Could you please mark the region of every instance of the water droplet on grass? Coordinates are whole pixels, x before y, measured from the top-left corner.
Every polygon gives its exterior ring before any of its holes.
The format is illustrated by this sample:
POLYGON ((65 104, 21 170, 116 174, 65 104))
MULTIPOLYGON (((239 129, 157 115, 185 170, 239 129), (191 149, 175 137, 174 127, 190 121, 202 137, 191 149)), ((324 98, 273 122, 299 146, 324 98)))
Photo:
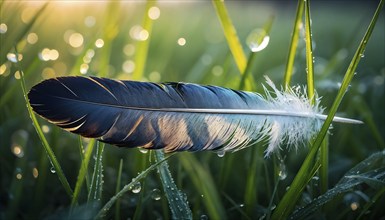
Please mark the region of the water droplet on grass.
POLYGON ((158 189, 153 189, 151 193, 151 198, 155 200, 156 200, 156 201, 161 199, 161 191, 158 189))
POLYGON ((132 192, 135 193, 139 193, 141 190, 141 183, 140 182, 136 182, 133 186, 132 188, 132 192))
POLYGON ((56 174, 56 171, 54 167, 53 166, 50 168, 50 172, 54 174, 55 172, 56 174))
POLYGON ((148 153, 148 149, 143 148, 139 148, 139 151, 144 154, 148 153))
POLYGON ((263 29, 259 29, 252 31, 247 38, 246 42, 252 52, 258 52, 266 48, 268 45, 270 38, 263 29))
POLYGON ((225 153, 225 151, 218 151, 217 153, 218 157, 224 157, 225 153))
POLYGON ((200 220, 208 220, 208 216, 204 214, 203 213, 200 217, 200 220))

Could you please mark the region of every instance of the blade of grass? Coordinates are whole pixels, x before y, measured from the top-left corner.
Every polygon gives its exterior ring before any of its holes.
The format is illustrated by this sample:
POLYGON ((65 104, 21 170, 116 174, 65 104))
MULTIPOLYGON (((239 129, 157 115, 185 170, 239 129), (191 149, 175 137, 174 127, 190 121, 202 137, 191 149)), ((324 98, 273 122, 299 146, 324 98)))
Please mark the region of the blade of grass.
POLYGON ((156 168, 161 164, 167 161, 170 157, 174 155, 175 154, 171 154, 167 156, 162 160, 158 161, 149 167, 134 178, 132 180, 129 184, 125 185, 121 190, 112 197, 110 199, 103 207, 96 216, 95 219, 101 219, 106 216, 107 213, 114 203, 126 193, 131 190, 134 185, 135 184, 142 179, 146 177, 149 173, 150 172, 156 168))
POLYGON ((298 2, 295 20, 292 33, 289 52, 287 61, 286 65, 286 69, 284 77, 284 82, 285 88, 289 88, 294 68, 294 63, 296 52, 297 47, 299 39, 299 32, 302 26, 302 18, 304 7, 304 1, 302 0, 298 0, 298 2))
POLYGON ((217 188, 215 185, 211 175, 206 168, 202 166, 200 162, 191 154, 184 154, 180 159, 181 163, 192 182, 203 197, 203 201, 209 214, 210 219, 226 219, 226 213, 221 200, 219 196, 217 188))
MULTIPOLYGON (((116 193, 114 194, 118 194, 120 190, 121 186, 121 180, 123 164, 123 159, 120 160, 120 161, 118 174, 116 188, 116 193)), ((120 210, 120 200, 119 198, 116 202, 115 211, 115 220, 119 220, 121 219, 120 210)))
POLYGON ((134 58, 135 68, 132 77, 135 80, 140 80, 143 76, 145 66, 150 42, 153 21, 150 18, 147 13, 151 7, 155 6, 157 1, 153 0, 149 0, 146 2, 146 6, 142 25, 142 28, 148 32, 148 37, 147 39, 142 41, 138 41, 136 45, 136 54, 134 58))
POLYGON ((99 73, 98 75, 102 77, 107 77, 109 73, 110 58, 114 56, 112 56, 111 53, 112 42, 117 35, 119 31, 118 26, 119 21, 118 17, 119 13, 116 12, 119 11, 120 7, 119 6, 120 2, 118 1, 110 1, 107 8, 104 21, 103 36, 104 45, 101 49, 99 63, 99 73))
MULTIPOLYGON (((192 219, 192 213, 189 206, 186 198, 181 191, 180 192, 174 182, 168 167, 168 163, 164 163, 157 167, 165 193, 168 200, 173 219, 192 219)), ((155 157, 157 162, 165 159, 164 154, 162 150, 155 151, 155 157)))
POLYGON ((312 104, 314 104, 314 98, 315 100, 314 93, 314 70, 313 66, 314 66, 313 62, 314 58, 313 56, 312 41, 311 25, 310 8, 310 0, 304 0, 305 2, 305 33, 306 53, 306 65, 307 81, 307 85, 308 97, 309 97, 312 104))
POLYGON ((62 169, 53 151, 45 137, 42 130, 32 109, 28 100, 27 95, 26 87, 25 83, 24 74, 19 65, 17 65, 20 74, 21 80, 20 79, 22 89, 26 104, 27 104, 27 109, 36 131, 40 139, 49 159, 58 176, 59 179, 62 184, 64 189, 69 197, 72 198, 73 194, 73 192, 66 178, 62 169))
POLYGON ((95 139, 91 139, 87 147, 87 151, 85 153, 84 161, 83 159, 81 165, 77 179, 76 186, 75 184, 74 194, 71 203, 71 208, 72 208, 77 204, 79 195, 81 191, 81 188, 86 177, 88 169, 88 167, 95 143, 95 139))
MULTIPOLYGON (((242 76, 245 72, 247 65, 247 59, 242 48, 242 46, 237 35, 236 30, 232 23, 225 6, 224 1, 216 0, 212 0, 215 10, 220 21, 229 47, 234 59, 238 69, 242 76)), ((245 89, 254 91, 255 89, 254 80, 252 75, 250 73, 249 78, 246 82, 245 89)))
POLYGON ((310 172, 312 166, 312 162, 325 136, 341 102, 344 95, 347 91, 349 85, 354 75, 356 69, 361 58, 363 54, 367 43, 375 26, 384 3, 384 0, 381 0, 377 8, 365 34, 359 46, 356 51, 348 68, 346 72, 340 88, 327 117, 317 137, 311 147, 310 151, 297 174, 292 183, 288 191, 287 191, 275 210, 273 214, 272 219, 286 219, 293 210, 297 201, 306 185, 308 183, 310 172))
POLYGON ((96 156, 95 161, 94 170, 93 172, 91 184, 88 196, 88 202, 101 200, 101 198, 103 187, 103 159, 103 153, 105 144, 103 143, 97 142, 96 146, 97 146, 96 156))

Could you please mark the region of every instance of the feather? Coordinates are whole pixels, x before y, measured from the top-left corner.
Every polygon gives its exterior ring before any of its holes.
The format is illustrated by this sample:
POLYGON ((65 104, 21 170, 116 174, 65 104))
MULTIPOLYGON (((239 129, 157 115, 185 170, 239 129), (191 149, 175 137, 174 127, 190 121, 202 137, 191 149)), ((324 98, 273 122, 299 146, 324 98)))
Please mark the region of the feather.
MULTIPOLYGON (((240 150, 254 143, 262 141, 269 141, 266 156, 278 149, 283 142, 294 146, 307 141, 319 131, 326 116, 321 114, 323 110, 319 105, 319 99, 315 100, 315 105, 311 105, 306 96, 299 87, 283 92, 277 89, 273 83, 267 77, 267 83, 272 91, 264 87, 266 93, 265 97, 256 93, 233 90, 216 86, 207 86, 185 83, 166 83, 160 84, 148 82, 124 81, 93 77, 61 77, 46 80, 36 85, 30 90, 28 97, 33 110, 48 121, 68 131, 90 138, 96 138, 100 141, 122 147, 141 147, 149 149, 163 149, 167 152, 180 151, 201 151, 208 150, 228 152, 240 150)), ((334 122, 361 123, 357 120, 335 117, 334 122)))

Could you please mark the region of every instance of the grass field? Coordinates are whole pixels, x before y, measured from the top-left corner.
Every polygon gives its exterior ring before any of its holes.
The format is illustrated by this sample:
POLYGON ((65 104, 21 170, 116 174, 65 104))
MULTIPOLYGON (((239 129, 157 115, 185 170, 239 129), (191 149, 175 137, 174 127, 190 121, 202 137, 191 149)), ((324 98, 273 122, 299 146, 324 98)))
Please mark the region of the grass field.
POLYGON ((385 14, 378 9, 385 2, 315 1, 284 2, 280 1, 235 2, 171 1, 50 1, 8 1, 0 0, 0 219, 56 219, 60 218, 151 219, 189 218, 198 219, 282 219, 290 217, 297 219, 380 219, 385 217, 385 113, 385 14), (264 158, 265 144, 259 143, 240 151, 223 155, 209 152, 166 154, 134 148, 119 148, 69 133, 32 114, 24 96, 32 86, 44 79, 71 75, 96 76, 118 79, 160 82, 179 81, 215 85, 262 93, 266 75, 281 87, 299 85, 307 86, 309 96, 315 91, 322 99, 321 103, 329 117, 317 137, 297 150, 283 147, 279 155, 264 158), (335 124, 328 130, 333 115, 363 120, 363 125, 335 124))

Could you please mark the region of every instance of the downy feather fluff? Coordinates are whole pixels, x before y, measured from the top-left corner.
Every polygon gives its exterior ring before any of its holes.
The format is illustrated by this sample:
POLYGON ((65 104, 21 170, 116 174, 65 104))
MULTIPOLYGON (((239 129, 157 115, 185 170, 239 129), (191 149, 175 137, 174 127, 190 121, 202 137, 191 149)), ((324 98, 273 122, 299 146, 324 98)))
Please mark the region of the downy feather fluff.
MULTIPOLYGON (((46 80, 36 85, 30 90, 28 97, 33 110, 48 121, 66 130, 85 137, 96 138, 101 141, 121 147, 141 147, 149 149, 163 149, 167 152, 180 151, 199 151, 210 150, 227 152, 240 150, 256 142, 267 141, 266 156, 278 149, 284 142, 295 147, 308 140, 319 131, 325 116, 321 115, 323 110, 319 105, 319 99, 315 99, 315 104, 311 105, 305 93, 298 87, 282 92, 267 78, 267 83, 272 91, 265 87, 265 96, 256 93, 233 90, 216 86, 207 86, 185 83, 164 83, 160 84, 148 82, 124 81, 93 77, 61 77, 46 80)), ((334 117, 335 121, 359 123, 359 121, 334 117)))

